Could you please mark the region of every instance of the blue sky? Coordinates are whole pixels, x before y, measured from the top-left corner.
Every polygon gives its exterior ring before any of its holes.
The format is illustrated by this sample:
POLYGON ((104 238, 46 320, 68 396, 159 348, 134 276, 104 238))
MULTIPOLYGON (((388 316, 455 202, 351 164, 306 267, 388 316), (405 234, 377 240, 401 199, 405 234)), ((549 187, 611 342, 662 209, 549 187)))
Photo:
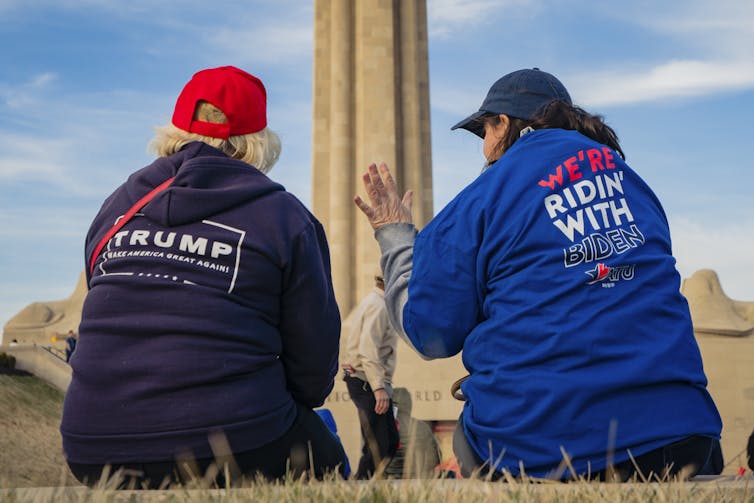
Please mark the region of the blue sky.
MULTIPOLYGON (((232 1, 131 0, 127 2, 100 0, 0 0, 0 147, 0 325, 30 302, 63 299, 69 295, 84 264, 82 246, 86 230, 104 198, 132 172, 152 161, 145 148, 155 126, 168 123, 176 95, 195 70, 232 63, 261 77, 269 89, 269 124, 283 139, 283 154, 270 174, 308 205, 311 199, 311 97, 313 4, 306 0, 232 1)), ((435 212, 478 174, 483 162, 480 140, 464 131, 449 132, 449 126, 478 108, 490 84, 508 71, 536 66, 556 74, 570 90, 576 104, 603 116, 619 135, 628 160, 658 194, 668 215, 679 270, 684 278, 703 267, 716 270, 729 297, 754 302, 754 126, 754 2, 739 0, 606 1, 602 0, 428 0, 429 56, 435 212)))

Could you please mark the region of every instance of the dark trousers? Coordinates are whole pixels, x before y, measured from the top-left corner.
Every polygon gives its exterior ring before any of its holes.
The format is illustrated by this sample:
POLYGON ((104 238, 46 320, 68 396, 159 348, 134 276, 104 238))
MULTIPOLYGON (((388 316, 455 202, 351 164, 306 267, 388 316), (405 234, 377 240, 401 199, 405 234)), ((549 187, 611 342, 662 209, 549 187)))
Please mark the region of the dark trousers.
MULTIPOLYGON (((685 469, 684 474, 689 477, 697 475, 717 475, 723 470, 723 459, 719 440, 698 436, 692 436, 662 447, 620 463, 615 464, 612 468, 590 473, 578 474, 579 476, 593 480, 608 481, 627 481, 636 478, 641 481, 643 476, 646 480, 678 476, 685 469)), ((463 430, 462 420, 459 420, 453 438, 453 447, 463 476, 468 477, 475 473, 481 476, 489 476, 489 464, 480 459, 469 443, 463 430)), ((501 477, 500 472, 495 472, 490 476, 496 480, 501 477)))
POLYGON ((208 484, 223 487, 245 477, 261 476, 267 479, 281 479, 290 471, 296 478, 305 472, 313 473, 315 477, 322 478, 325 473, 337 471, 342 477, 346 461, 346 455, 341 443, 329 430, 316 412, 301 405, 297 405, 297 416, 291 428, 281 437, 258 448, 233 454, 232 459, 227 460, 228 470, 232 480, 226 480, 223 460, 209 458, 193 460, 140 463, 114 463, 110 465, 100 465, 69 463, 70 470, 80 482, 92 486, 98 484, 106 467, 111 477, 119 471, 118 478, 112 483, 123 489, 155 489, 177 483, 184 484, 205 480, 208 484))
POLYGON ((368 382, 354 377, 344 377, 351 399, 356 407, 358 412, 362 436, 362 451, 355 477, 359 479, 370 478, 383 461, 386 465, 398 449, 399 436, 392 410, 393 405, 392 400, 389 401, 388 410, 385 414, 378 414, 374 411, 376 403, 373 392, 368 382))

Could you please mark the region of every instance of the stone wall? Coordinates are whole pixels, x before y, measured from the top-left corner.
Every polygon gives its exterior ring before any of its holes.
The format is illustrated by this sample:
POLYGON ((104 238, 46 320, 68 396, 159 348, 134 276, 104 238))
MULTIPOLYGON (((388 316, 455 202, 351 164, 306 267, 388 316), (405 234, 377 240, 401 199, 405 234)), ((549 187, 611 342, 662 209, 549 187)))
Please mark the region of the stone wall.
POLYGON ((0 352, 14 356, 16 359, 16 369, 26 371, 31 373, 62 391, 66 391, 70 383, 72 374, 70 366, 63 360, 43 347, 32 344, 20 344, 15 346, 5 345, 0 346, 0 352))

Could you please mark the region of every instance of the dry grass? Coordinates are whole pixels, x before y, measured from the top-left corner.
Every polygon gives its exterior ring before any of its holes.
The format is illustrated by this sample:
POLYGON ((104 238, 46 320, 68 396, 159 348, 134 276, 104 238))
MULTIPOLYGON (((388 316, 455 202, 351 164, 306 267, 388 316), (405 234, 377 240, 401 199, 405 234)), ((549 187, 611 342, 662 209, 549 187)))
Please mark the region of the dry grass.
POLYGON ((567 484, 551 482, 538 483, 509 480, 505 482, 490 482, 483 480, 374 480, 365 482, 347 481, 333 478, 321 482, 291 479, 274 483, 251 481, 237 488, 223 489, 200 487, 196 484, 167 491, 117 491, 104 482, 96 489, 69 486, 77 484, 67 471, 61 452, 58 426, 62 410, 62 393, 36 378, 0 375, 0 502, 129 502, 134 501, 157 502, 334 502, 360 503, 415 502, 469 503, 482 502, 535 502, 594 503, 599 502, 718 503, 737 502, 754 503, 754 480, 751 475, 745 478, 700 482, 669 481, 644 484, 640 483, 620 484, 577 482, 567 484))
POLYGON ((644 484, 615 484, 595 483, 547 484, 487 482, 476 480, 415 480, 393 481, 378 480, 366 482, 331 480, 322 482, 292 481, 276 483, 252 483, 236 489, 199 489, 185 488, 168 491, 116 491, 107 489, 57 488, 0 490, 0 500, 12 503, 34 501, 111 502, 139 501, 150 502, 310 502, 377 503, 386 502, 432 502, 455 503, 496 502, 589 503, 604 502, 627 503, 642 502, 683 503, 701 503, 754 502, 754 495, 746 480, 720 485, 714 482, 671 482, 644 484))
POLYGON ((63 393, 35 377, 31 376, 0 375, 0 487, 20 487, 74 485, 78 483, 68 472, 62 453, 59 425, 62 412, 63 393))

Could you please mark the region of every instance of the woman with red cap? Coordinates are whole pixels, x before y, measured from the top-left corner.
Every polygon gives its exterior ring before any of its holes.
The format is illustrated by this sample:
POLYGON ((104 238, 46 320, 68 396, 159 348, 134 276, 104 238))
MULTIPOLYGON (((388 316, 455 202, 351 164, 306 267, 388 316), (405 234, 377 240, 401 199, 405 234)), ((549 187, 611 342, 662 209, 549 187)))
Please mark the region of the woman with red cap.
POLYGON ((123 474, 123 486, 151 487, 205 477, 222 485, 225 472, 235 476, 260 474, 270 478, 284 477, 287 469, 322 476, 326 471, 344 470, 344 449, 312 409, 323 404, 337 371, 340 318, 332 287, 328 246, 321 223, 292 195, 265 175, 279 157, 280 141, 267 126, 265 89, 259 78, 229 65, 197 72, 179 95, 170 125, 160 128, 150 146, 159 159, 133 174, 107 198, 91 226, 86 239, 88 292, 83 308, 78 347, 71 361, 73 376, 65 400, 61 429, 65 456, 74 475, 82 482, 96 484, 104 472, 123 474))
POLYGON ((446 358, 463 351, 463 362, 470 375, 460 387, 466 400, 453 443, 464 476, 486 472, 554 478, 591 477, 628 479, 639 474, 664 476, 718 473, 722 468, 719 450, 721 420, 709 392, 686 301, 679 291, 680 279, 672 254, 667 220, 659 201, 639 175, 626 164, 616 134, 602 119, 573 105, 568 91, 555 76, 535 68, 508 73, 493 84, 479 110, 456 125, 482 138, 487 168, 419 233, 411 223, 411 192, 400 198, 387 166, 370 166, 364 178, 370 205, 356 196, 356 202, 372 224, 380 246, 386 286, 385 299, 392 322, 407 342, 426 358, 446 358))

